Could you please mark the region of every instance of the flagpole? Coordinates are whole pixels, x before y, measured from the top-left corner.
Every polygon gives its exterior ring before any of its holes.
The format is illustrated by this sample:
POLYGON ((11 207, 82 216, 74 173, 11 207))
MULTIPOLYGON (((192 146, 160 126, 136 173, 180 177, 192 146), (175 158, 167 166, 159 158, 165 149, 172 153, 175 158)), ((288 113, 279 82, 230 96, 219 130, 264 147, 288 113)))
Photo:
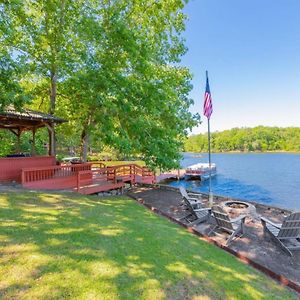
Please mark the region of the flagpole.
MULTIPOLYGON (((207 117, 208 125, 208 149, 209 167, 209 206, 211 207, 213 204, 213 195, 211 185, 211 146, 210 129, 210 117, 211 116, 207 117)), ((208 81, 208 71, 206 71, 206 78, 208 81)))
POLYGON ((210 132, 210 118, 206 119, 208 120, 208 150, 209 166, 209 206, 211 207, 213 203, 213 195, 211 187, 211 149, 210 132))

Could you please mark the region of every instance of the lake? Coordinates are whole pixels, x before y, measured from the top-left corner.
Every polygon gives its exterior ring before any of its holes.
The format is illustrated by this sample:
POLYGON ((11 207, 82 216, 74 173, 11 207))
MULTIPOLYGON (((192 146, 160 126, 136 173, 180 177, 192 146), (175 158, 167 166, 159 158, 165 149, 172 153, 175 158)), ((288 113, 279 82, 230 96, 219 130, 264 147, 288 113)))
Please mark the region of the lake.
MULTIPOLYGON (((253 201, 289 209, 300 210, 300 154, 288 153, 249 153, 245 154, 241 153, 222 153, 218 154, 212 154, 212 162, 216 163, 217 167, 217 176, 212 179, 212 192, 217 195, 229 196, 235 198, 253 201)), ((172 186, 176 186, 183 185, 187 188, 199 192, 208 192, 209 181, 199 182, 201 181, 187 181, 181 180, 168 183, 172 186)), ((208 154, 184 153, 181 165, 184 168, 190 165, 201 162, 208 162, 208 154)))

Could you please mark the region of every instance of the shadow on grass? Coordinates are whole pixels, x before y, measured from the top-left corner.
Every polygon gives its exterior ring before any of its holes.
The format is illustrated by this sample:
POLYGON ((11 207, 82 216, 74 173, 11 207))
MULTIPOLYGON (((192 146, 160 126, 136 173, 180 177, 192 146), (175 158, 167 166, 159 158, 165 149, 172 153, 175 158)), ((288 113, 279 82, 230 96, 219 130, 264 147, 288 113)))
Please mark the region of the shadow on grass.
POLYGON ((24 194, 18 193, 0 194, 0 216, 1 220, 0 235, 1 262, 0 279, 0 298, 41 298, 45 299, 64 298, 131 299, 141 298, 148 299, 191 299, 196 296, 211 299, 286 299, 296 297, 291 293, 268 278, 236 260, 235 258, 215 247, 199 240, 174 224, 149 212, 132 200, 122 197, 109 198, 101 201, 96 197, 89 197, 70 194, 46 194, 30 192, 24 194))

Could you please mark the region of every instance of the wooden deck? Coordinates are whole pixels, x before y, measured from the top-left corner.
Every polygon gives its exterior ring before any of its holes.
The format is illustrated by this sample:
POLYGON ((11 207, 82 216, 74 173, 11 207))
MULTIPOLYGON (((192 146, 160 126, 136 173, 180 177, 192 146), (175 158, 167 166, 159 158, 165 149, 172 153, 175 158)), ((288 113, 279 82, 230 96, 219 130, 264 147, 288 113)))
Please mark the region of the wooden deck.
POLYGON ((100 192, 123 188, 126 183, 132 185, 138 183, 153 184, 163 180, 172 178, 177 179, 184 176, 184 170, 174 170, 167 173, 162 173, 157 176, 150 170, 146 167, 142 167, 135 164, 130 164, 111 166, 106 166, 102 163, 98 164, 84 163, 86 164, 79 164, 60 166, 50 166, 30 168, 26 168, 22 169, 22 183, 23 187, 33 189, 58 190, 72 190, 84 194, 94 194, 100 192))
POLYGON ((91 168, 91 164, 85 163, 87 164, 80 164, 64 166, 49 166, 29 168, 22 168, 22 185, 24 188, 37 189, 58 190, 61 189, 71 189, 75 187, 77 183, 77 178, 78 172, 92 169, 91 168))
MULTIPOLYGON (((79 193, 88 195, 89 194, 93 194, 106 191, 118 189, 123 189, 124 185, 124 183, 123 181, 115 183, 111 181, 108 181, 104 182, 96 182, 82 186, 78 191, 79 193)), ((77 191, 77 187, 75 190, 77 191)))
POLYGON ((155 183, 155 175, 148 168, 139 166, 134 164, 122 165, 105 167, 102 163, 97 167, 92 169, 92 164, 88 163, 86 164, 80 164, 64 166, 41 167, 37 168, 30 168, 22 169, 22 184, 24 188, 54 190, 73 190, 83 194, 92 194, 100 192, 123 188, 126 183, 132 185, 136 183, 155 183))

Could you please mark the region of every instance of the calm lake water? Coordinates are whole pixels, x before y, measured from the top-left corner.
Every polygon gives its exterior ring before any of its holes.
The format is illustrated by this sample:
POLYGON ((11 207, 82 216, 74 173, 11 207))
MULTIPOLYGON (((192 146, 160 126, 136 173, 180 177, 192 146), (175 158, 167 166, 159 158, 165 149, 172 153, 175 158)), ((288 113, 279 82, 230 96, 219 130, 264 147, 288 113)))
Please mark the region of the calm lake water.
MULTIPOLYGON (((264 154, 258 153, 245 154, 236 153, 232 154, 212 154, 212 162, 217 163, 217 176, 212 179, 212 190, 214 194, 227 196, 247 200, 252 200, 258 202, 296 210, 300 210, 300 154, 293 154, 279 153, 273 154, 268 153, 264 154)), ((171 182, 170 185, 175 186, 183 185, 189 189, 200 192, 208 192, 208 180, 203 182, 197 181, 187 181, 181 180, 171 182)), ((196 163, 203 162, 208 162, 208 154, 184 153, 181 164, 183 168, 196 163)))

